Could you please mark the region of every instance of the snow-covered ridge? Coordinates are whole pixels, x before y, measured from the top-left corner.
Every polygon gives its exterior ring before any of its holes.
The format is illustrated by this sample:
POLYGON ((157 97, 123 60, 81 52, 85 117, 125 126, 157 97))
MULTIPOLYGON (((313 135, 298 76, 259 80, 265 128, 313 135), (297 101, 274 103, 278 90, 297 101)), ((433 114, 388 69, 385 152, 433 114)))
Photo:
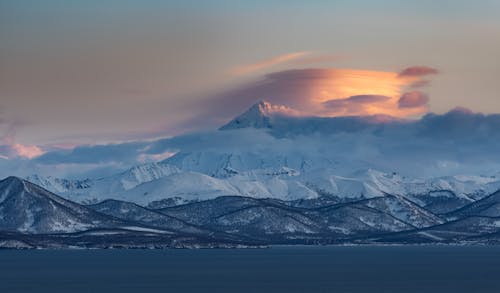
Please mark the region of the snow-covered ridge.
POLYGON ((76 184, 69 184, 67 189, 61 191, 61 186, 51 182, 66 182, 65 179, 34 177, 41 186, 77 202, 84 203, 96 202, 108 199, 124 200, 144 205, 170 198, 177 198, 185 202, 211 199, 221 196, 241 196, 257 198, 274 198, 284 200, 311 199, 326 196, 346 200, 381 197, 387 194, 403 196, 418 202, 424 197, 448 196, 458 198, 466 202, 471 202, 488 195, 500 189, 500 178, 477 176, 451 176, 428 179, 419 179, 403 177, 397 174, 389 174, 371 169, 358 171, 348 176, 337 175, 334 169, 322 168, 305 172, 282 166, 275 168, 254 169, 249 171, 241 171, 233 168, 210 175, 199 172, 185 170, 163 163, 142 165, 113 176, 93 180, 87 179, 85 188, 75 188, 76 184))

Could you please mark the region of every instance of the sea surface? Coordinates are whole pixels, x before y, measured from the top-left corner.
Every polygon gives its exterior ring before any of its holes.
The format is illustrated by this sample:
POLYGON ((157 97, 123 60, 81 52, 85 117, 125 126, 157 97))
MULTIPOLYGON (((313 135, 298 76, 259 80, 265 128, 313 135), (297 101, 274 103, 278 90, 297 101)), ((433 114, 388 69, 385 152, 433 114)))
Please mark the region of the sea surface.
POLYGON ((187 250, 0 250, 0 292, 172 292, 176 293, 191 292, 345 292, 500 292, 500 247, 421 246, 380 246, 310 247, 299 246, 295 247, 274 247, 266 249, 211 249, 187 250))

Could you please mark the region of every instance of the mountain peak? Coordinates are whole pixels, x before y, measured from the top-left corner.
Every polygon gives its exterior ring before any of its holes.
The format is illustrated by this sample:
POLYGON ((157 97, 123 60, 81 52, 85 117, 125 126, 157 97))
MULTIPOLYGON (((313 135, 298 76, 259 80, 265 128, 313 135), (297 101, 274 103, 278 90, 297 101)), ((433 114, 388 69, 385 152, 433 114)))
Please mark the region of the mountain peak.
POLYGON ((24 185, 24 180, 18 177, 14 176, 9 176, 0 181, 0 184, 2 184, 14 186, 19 186, 24 185))
POLYGON ((271 113, 273 113, 273 105, 266 101, 260 100, 243 113, 238 116, 225 125, 220 128, 220 130, 225 130, 254 127, 255 128, 271 128, 270 117, 271 113))

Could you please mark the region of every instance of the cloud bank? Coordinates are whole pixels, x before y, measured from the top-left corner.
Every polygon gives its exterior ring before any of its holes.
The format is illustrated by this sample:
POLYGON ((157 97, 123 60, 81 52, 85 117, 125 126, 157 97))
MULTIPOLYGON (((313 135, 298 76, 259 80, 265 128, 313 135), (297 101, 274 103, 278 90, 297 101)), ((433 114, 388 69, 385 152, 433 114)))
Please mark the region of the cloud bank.
MULTIPOLYGON (((71 150, 60 150, 50 151, 33 159, 17 158, 7 160, 0 158, 0 176, 33 174, 39 173, 48 175, 78 177, 110 175, 126 168, 145 161, 166 159, 173 163, 180 163, 184 156, 194 152, 207 159, 228 156, 248 160, 247 164, 269 160, 279 160, 291 167, 301 168, 304 159, 309 167, 322 166, 337 168, 340 175, 360 169, 371 168, 413 176, 426 177, 461 174, 494 175, 500 172, 500 162, 498 162, 498 151, 500 147, 500 114, 486 115, 459 108, 444 114, 428 114, 417 120, 374 120, 369 117, 317 117, 285 116, 271 113, 270 119, 271 129, 247 129, 203 132, 152 141, 141 141, 120 144, 79 146, 71 150)), ((384 97, 350 97, 358 103, 387 99, 384 97)))

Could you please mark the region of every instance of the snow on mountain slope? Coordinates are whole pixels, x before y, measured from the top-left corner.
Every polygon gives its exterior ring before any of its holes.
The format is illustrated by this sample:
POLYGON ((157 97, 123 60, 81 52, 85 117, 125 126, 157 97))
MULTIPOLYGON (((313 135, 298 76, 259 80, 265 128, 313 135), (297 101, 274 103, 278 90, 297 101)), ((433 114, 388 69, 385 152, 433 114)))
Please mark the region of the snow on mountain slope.
POLYGON ((37 174, 34 174, 27 177, 26 176, 26 180, 42 187, 55 193, 61 194, 69 191, 73 191, 72 192, 92 187, 93 183, 91 179, 75 180, 61 178, 57 178, 50 176, 45 177, 37 174))
POLYGON ((304 174, 299 177, 308 187, 322 195, 333 196, 343 198, 349 198, 353 199, 360 198, 368 198, 381 196, 385 195, 381 189, 385 186, 377 186, 373 180, 368 180, 368 178, 352 177, 347 177, 335 175, 335 170, 329 169, 319 169, 304 174))
MULTIPOLYGON (((274 198, 284 200, 311 199, 323 196, 334 197, 344 201, 385 196, 387 194, 404 196, 422 206, 437 204, 444 196, 451 200, 457 198, 457 205, 451 205, 449 211, 495 192, 500 188, 500 180, 491 177, 469 176, 451 176, 426 180, 402 177, 396 174, 389 174, 370 169, 355 172, 347 176, 338 176, 335 169, 323 168, 303 172, 287 167, 278 165, 273 168, 255 169, 248 171, 240 171, 226 166, 224 176, 213 177, 202 173, 190 171, 181 171, 176 167, 161 163, 163 171, 147 177, 139 176, 143 183, 137 184, 141 180, 130 180, 130 175, 135 172, 129 171, 114 176, 93 180, 87 180, 88 187, 77 189, 68 189, 62 193, 52 185, 44 185, 49 189, 77 202, 86 203, 98 202, 107 199, 117 199, 144 205, 170 198, 177 198, 182 202, 196 201, 210 199, 220 196, 234 195, 258 198, 274 198)), ((132 170, 142 170, 136 167, 132 170)))
POLYGON ((164 163, 175 166, 184 171, 194 171, 221 178, 252 171, 263 172, 278 172, 283 168, 288 168, 296 170, 299 172, 307 171, 316 168, 328 167, 337 164, 328 159, 314 154, 303 153, 298 151, 290 150, 266 148, 265 146, 256 146, 256 148, 248 150, 234 149, 204 149, 188 152, 182 151, 170 158, 164 161, 164 163))
POLYGON ((273 106, 269 103, 264 101, 260 101, 252 106, 246 111, 232 120, 227 124, 221 127, 220 130, 234 129, 245 128, 249 127, 256 128, 268 128, 271 126, 270 121, 270 115, 273 111, 273 106))
POLYGON ((143 183, 148 182, 173 174, 180 172, 178 168, 174 166, 162 163, 150 163, 136 166, 119 174, 103 178, 93 179, 76 180, 56 178, 49 176, 45 177, 38 175, 31 175, 25 179, 55 193, 59 194, 77 202, 84 203, 89 203, 101 201, 106 199, 119 198, 116 196, 143 183))
POLYGON ((132 189, 116 195, 118 199, 135 202, 139 204, 145 205, 153 201, 157 201, 162 199, 174 197, 179 197, 187 201, 208 199, 228 195, 235 195, 239 193, 233 186, 226 181, 195 172, 184 172, 175 174, 139 185, 132 189))
POLYGON ((387 194, 404 196, 423 205, 434 197, 442 196, 445 190, 448 197, 457 197, 464 200, 464 202, 471 202, 488 195, 500 189, 500 178, 493 177, 473 176, 450 176, 428 179, 424 179, 403 177, 394 173, 390 174, 371 169, 358 171, 353 173, 348 176, 341 176, 335 175, 335 170, 329 169, 320 169, 300 175, 296 180, 301 180, 305 185, 323 195, 328 195, 346 198, 370 198, 383 196, 387 194))
POLYGON ((268 178, 253 179, 243 175, 238 175, 227 178, 217 178, 195 172, 181 172, 139 185, 133 189, 117 194, 116 197, 122 200, 134 202, 145 205, 154 201, 169 198, 178 197, 187 202, 211 199, 221 196, 237 195, 258 198, 275 198, 285 200, 293 200, 301 198, 314 198, 319 195, 299 182, 278 177, 278 175, 268 175, 268 178))
POLYGON ((43 187, 47 189, 63 193, 68 192, 74 192, 78 193, 84 189, 98 189, 103 191, 107 189, 111 192, 119 190, 128 190, 142 183, 151 181, 181 171, 176 167, 171 165, 159 163, 149 163, 147 164, 137 165, 121 173, 108 177, 93 179, 74 180, 68 179, 56 178, 49 176, 44 177, 36 174, 26 177, 26 180, 43 187))
POLYGON ((96 181, 96 185, 104 186, 118 182, 120 184, 113 188, 109 191, 112 192, 115 190, 128 190, 133 188, 143 183, 152 181, 169 175, 178 173, 180 170, 176 167, 171 165, 158 163, 150 163, 136 166, 120 174, 110 177, 101 179, 96 181))

